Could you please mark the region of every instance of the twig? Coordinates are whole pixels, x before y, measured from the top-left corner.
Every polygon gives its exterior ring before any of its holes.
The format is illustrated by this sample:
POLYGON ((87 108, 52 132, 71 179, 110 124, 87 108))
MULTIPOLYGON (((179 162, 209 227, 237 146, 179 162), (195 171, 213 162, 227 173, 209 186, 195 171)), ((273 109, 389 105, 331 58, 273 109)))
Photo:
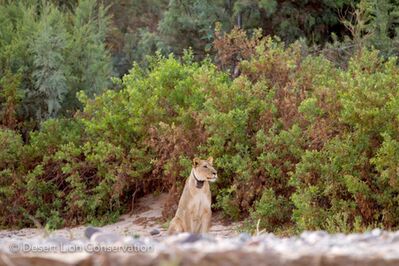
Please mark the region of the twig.
POLYGON ((131 210, 129 214, 129 216, 130 218, 133 214, 134 208, 134 204, 135 196, 138 191, 137 186, 136 189, 132 196, 131 207, 132 205, 131 210))
POLYGON ((260 219, 258 219, 256 229, 256 236, 258 236, 266 231, 265 229, 264 229, 260 231, 259 232, 260 219))

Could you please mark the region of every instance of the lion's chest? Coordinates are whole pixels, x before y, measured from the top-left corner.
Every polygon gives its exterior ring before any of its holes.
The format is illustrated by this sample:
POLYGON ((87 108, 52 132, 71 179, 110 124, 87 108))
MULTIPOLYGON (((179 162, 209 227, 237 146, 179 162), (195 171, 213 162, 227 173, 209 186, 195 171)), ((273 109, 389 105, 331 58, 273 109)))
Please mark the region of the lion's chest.
POLYGON ((194 217, 200 217, 204 212, 205 211, 210 210, 211 206, 211 202, 207 194, 201 191, 197 193, 196 193, 190 202, 189 207, 189 208, 191 212, 194 217))

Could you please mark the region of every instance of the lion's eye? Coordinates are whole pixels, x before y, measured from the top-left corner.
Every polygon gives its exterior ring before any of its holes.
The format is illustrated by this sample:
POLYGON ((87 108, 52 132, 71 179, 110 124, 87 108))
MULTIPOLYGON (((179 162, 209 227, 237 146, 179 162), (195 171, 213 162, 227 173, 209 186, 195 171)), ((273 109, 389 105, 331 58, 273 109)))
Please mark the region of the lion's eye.
POLYGON ((204 165, 204 168, 208 168, 207 165, 204 165))

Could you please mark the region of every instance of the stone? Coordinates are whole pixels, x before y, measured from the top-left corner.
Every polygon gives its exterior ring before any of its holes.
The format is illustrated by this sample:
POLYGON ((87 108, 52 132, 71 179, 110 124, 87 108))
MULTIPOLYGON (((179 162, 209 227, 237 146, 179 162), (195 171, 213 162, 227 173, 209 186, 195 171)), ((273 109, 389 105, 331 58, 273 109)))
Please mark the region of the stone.
POLYGON ((89 240, 95 233, 100 232, 100 230, 96 228, 91 227, 87 227, 84 232, 84 234, 89 240))
POLYGON ((251 235, 250 235, 247 233, 240 233, 240 236, 239 234, 238 238, 241 242, 245 242, 251 239, 251 235))
POLYGON ((160 230, 156 228, 155 228, 150 231, 150 235, 156 235, 160 234, 160 230))
POLYGON ((202 239, 202 236, 198 234, 189 234, 189 236, 182 240, 180 243, 193 243, 198 241, 202 239))

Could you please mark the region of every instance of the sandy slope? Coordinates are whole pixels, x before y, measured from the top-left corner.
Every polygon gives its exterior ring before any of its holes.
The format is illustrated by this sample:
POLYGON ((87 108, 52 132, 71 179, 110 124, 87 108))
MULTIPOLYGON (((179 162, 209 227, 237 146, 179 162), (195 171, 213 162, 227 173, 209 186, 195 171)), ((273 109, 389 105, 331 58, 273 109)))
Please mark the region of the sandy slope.
MULTIPOLYGON (((119 221, 113 224, 106 225, 101 228, 105 231, 114 232, 120 235, 131 235, 150 236, 150 231, 157 228, 161 233, 157 235, 152 238, 163 238, 166 234, 165 229, 163 228, 161 220, 163 204, 166 199, 166 194, 162 194, 157 196, 152 195, 148 195, 138 200, 136 204, 135 210, 132 214, 128 214, 121 216, 119 221)), ((44 235, 44 231, 40 229, 30 228, 18 230, 0 230, 0 238, 4 238, 4 237, 23 240, 24 239, 28 239, 34 236, 44 235)), ((227 237, 237 235, 236 228, 239 224, 223 225, 217 218, 213 218, 210 234, 227 237)), ((58 229, 51 233, 53 235, 60 235, 70 239, 79 239, 84 237, 83 233, 86 226, 78 226, 78 227, 58 229)))

